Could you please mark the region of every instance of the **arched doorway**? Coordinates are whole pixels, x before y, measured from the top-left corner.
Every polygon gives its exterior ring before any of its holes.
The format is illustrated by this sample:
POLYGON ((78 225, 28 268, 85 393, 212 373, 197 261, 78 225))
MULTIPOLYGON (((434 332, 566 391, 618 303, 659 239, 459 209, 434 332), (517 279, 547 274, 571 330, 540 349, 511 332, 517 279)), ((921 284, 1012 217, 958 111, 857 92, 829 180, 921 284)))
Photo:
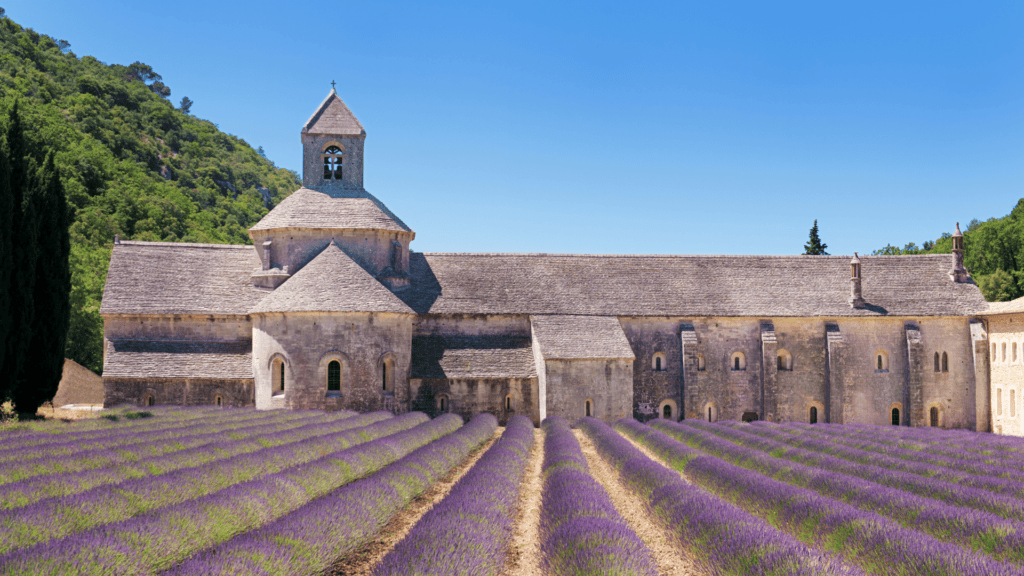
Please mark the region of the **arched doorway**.
POLYGON ((939 414, 938 407, 931 407, 929 412, 930 418, 930 427, 939 427, 939 414))
POLYGON ((900 408, 894 407, 891 412, 891 424, 895 426, 899 426, 901 421, 900 418, 900 408))

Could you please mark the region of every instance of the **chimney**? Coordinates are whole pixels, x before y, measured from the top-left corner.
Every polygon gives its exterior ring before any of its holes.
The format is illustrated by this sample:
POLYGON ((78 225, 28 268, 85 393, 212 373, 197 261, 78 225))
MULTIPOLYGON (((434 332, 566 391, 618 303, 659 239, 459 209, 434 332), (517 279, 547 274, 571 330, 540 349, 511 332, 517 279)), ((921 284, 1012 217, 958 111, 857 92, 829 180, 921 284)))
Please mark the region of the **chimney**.
POLYGON ((851 294, 849 302, 852 308, 859 309, 864 307, 866 303, 862 296, 861 269, 861 261, 855 251, 851 264, 851 294))
POLYGON ((963 235, 959 228, 959 223, 957 222, 955 231, 952 236, 953 247, 952 250, 952 268, 949 273, 950 277, 954 282, 961 283, 968 282, 970 277, 964 265, 964 242, 963 235))
POLYGON ((119 234, 115 234, 114 240, 114 244, 120 244, 120 239, 119 234))

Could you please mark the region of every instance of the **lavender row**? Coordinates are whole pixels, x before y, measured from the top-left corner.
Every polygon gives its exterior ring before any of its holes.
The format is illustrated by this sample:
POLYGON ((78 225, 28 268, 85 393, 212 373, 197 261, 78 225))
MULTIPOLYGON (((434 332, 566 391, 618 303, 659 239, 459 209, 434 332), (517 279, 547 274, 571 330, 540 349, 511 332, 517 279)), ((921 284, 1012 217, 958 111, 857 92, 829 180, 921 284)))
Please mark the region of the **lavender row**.
POLYGON ((150 418, 114 422, 101 417, 82 421, 92 423, 89 427, 80 427, 64 429, 57 427, 43 431, 33 431, 4 439, 4 449, 33 445, 42 445, 71 440, 92 438, 127 429, 142 430, 174 426, 178 427, 202 420, 214 420, 223 416, 223 412, 232 412, 236 410, 222 410, 220 415, 211 410, 192 410, 181 409, 157 412, 150 418))
POLYGON ((909 449, 864 438, 856 439, 808 430, 763 425, 759 425, 759 434, 793 446, 815 450, 828 446, 826 453, 844 459, 913 473, 968 486, 972 486, 1024 499, 1024 472, 1017 466, 1009 465, 1005 462, 999 465, 982 462, 975 454, 955 458, 932 453, 929 449, 909 449))
POLYGON ((549 417, 542 424, 545 434, 540 526, 542 566, 551 574, 562 576, 600 574, 643 576, 654 576, 657 572, 652 554, 645 544, 627 524, 615 508, 603 487, 591 477, 586 459, 576 438, 565 418, 549 417))
POLYGON ((168 568, 207 548, 212 547, 283 516, 349 482, 376 471, 436 439, 456 430, 463 425, 459 416, 447 415, 432 421, 426 421, 413 428, 330 454, 311 462, 233 486, 202 498, 167 507, 154 512, 20 550, 0 559, 0 565, 6 565, 9 573, 39 574, 44 573, 109 574, 149 574, 168 568))
MULTIPOLYGON (((594 441, 599 453, 618 471, 621 481, 643 499, 648 513, 675 536, 677 546, 699 560, 708 573, 719 575, 809 576, 816 575, 861 575, 862 571, 845 564, 837 557, 819 552, 732 504, 684 481, 679 474, 653 461, 604 423, 593 418, 585 418, 577 424, 594 441)), ((651 443, 678 443, 631 419, 622 419, 615 425, 634 438, 644 438, 651 443)))
MULTIPOLYGON (((775 480, 712 456, 694 457, 692 448, 681 451, 686 464, 673 463, 675 467, 681 467, 689 480, 747 510, 765 517, 774 525, 811 544, 822 546, 860 565, 865 571, 876 574, 948 576, 983 576, 1021 575, 1021 569, 1017 566, 995 560, 920 532, 905 528, 895 521, 818 494, 810 490, 775 480)), ((712 445, 716 442, 729 443, 695 428, 659 421, 655 425, 662 430, 672 430, 694 445, 712 445)), ((675 456, 671 453, 658 453, 662 458, 671 461, 675 456)), ((751 450, 747 458, 757 458, 759 454, 751 450)), ((658 451, 656 446, 639 440, 653 450, 658 451)))
POLYGON ((503 569, 514 528, 514 516, 519 494, 519 485, 534 438, 534 427, 529 418, 519 415, 509 421, 502 436, 453 487, 445 499, 424 515, 408 534, 374 569, 373 576, 403 576, 409 574, 436 576, 460 574, 498 574, 503 569))
POLYGON ((220 440, 243 439, 255 432, 288 429, 310 424, 326 424, 356 415, 354 412, 340 412, 329 415, 308 416, 304 418, 270 418, 248 419, 214 427, 166 432, 153 436, 126 431, 117 437, 108 438, 109 446, 95 447, 75 450, 69 445, 61 445, 63 449, 56 453, 46 450, 32 458, 30 454, 36 451, 36 447, 26 447, 16 451, 25 453, 25 457, 2 463, 0 470, 0 486, 32 477, 74 472, 103 467, 128 464, 147 458, 152 458, 184 450, 196 448, 220 440))
POLYGON ((247 411, 234 415, 208 419, 202 418, 186 423, 178 423, 154 429, 146 429, 128 428, 107 430, 103 435, 82 439, 68 438, 44 444, 31 444, 19 446, 6 446, 0 453, 0 463, 23 462, 39 459, 75 455, 96 449, 108 449, 165 439, 173 439, 180 436, 219 432, 263 422, 306 420, 325 417, 323 412, 311 413, 291 413, 284 411, 264 412, 247 411))
POLYGON ((938 449, 946 449, 952 453, 965 450, 1000 459, 1008 458, 1024 462, 1024 438, 975 432, 966 430, 951 430, 926 427, 886 426, 855 425, 843 425, 843 434, 856 435, 866 435, 879 438, 883 437, 900 442, 914 442, 928 444, 938 449))
MULTIPOLYGON (((904 460, 932 463, 971 474, 1020 480, 1024 480, 1024 474, 1021 470, 1021 466, 1024 461, 1024 452, 1017 457, 1002 451, 986 455, 966 450, 960 445, 951 446, 909 439, 895 439, 879 431, 874 434, 869 432, 852 434, 842 431, 845 426, 828 424, 812 427, 771 424, 771 428, 794 435, 825 438, 838 444, 867 451, 894 456, 904 460)), ((885 428, 875 427, 880 430, 885 428)))
POLYGON ((431 443, 370 476, 310 502, 287 515, 255 531, 245 534, 206 551, 166 572, 169 576, 238 574, 275 576, 319 574, 373 538, 386 523, 414 498, 440 479, 494 433, 497 419, 486 413, 475 416, 471 422, 455 432, 431 443))
MULTIPOLYGON (((381 416, 376 414, 350 419, 369 425, 336 432, 325 429, 324 435, 233 457, 206 465, 179 470, 172 473, 103 486, 80 494, 43 500, 25 507, 0 512, 0 553, 125 519, 175 503, 200 497, 239 483, 283 470, 289 467, 308 462, 329 453, 410 428, 426 420, 426 416, 419 412, 372 423, 381 416)), ((350 427, 353 423, 346 420, 343 425, 350 427)))
MULTIPOLYGON (((783 444, 738 430, 730 430, 720 425, 707 425, 706 430, 722 437, 693 435, 693 442, 706 451, 733 463, 783 482, 805 488, 864 510, 873 511, 945 541, 962 545, 1003 560, 1024 561, 1024 523, 1005 519, 992 513, 954 505, 913 494, 842 473, 830 466, 816 467, 799 464, 807 460, 783 444), (769 456, 781 453, 792 462, 769 456)), ((658 426, 675 434, 685 426, 669 427, 658 426)))
MULTIPOLYGON (((103 410, 96 418, 82 419, 69 422, 61 420, 25 421, 6 425, 0 429, 0 439, 13 439, 36 435, 42 437, 89 431, 104 428, 113 425, 114 420, 108 420, 103 416, 112 416, 119 419, 129 412, 137 413, 143 410, 134 406, 124 405, 103 410)), ((178 417, 190 418, 222 409, 207 406, 199 407, 169 406, 148 407, 144 411, 158 418, 162 417, 171 418, 178 417)), ((134 424, 145 424, 140 420, 134 424)))
POLYGON ((1016 492, 1015 482, 996 478, 991 479, 960 473, 960 482, 951 482, 946 479, 958 474, 953 471, 920 463, 911 463, 876 455, 873 460, 854 461, 840 456, 850 454, 854 449, 836 447, 831 449, 835 456, 826 453, 830 448, 828 441, 809 441, 804 444, 805 448, 797 448, 766 438, 771 431, 761 428, 758 435, 739 432, 724 426, 710 424, 694 420, 686 420, 686 426, 699 428, 721 436, 727 436, 747 446, 769 451, 780 458, 860 478, 889 487, 963 507, 987 511, 1009 519, 1018 519, 1024 512, 1024 501, 1011 495, 996 493, 993 488, 1016 492), (880 463, 884 466, 876 466, 869 462, 880 463))
MULTIPOLYGON (((186 468, 193 468, 236 456, 307 439, 313 437, 357 427, 390 417, 390 413, 378 412, 361 418, 341 418, 333 421, 321 419, 296 421, 286 424, 268 424, 251 428, 240 440, 235 430, 218 438, 209 439, 205 444, 176 452, 151 457, 132 462, 85 470, 33 477, 0 486, 0 509, 18 508, 48 498, 77 494, 105 485, 164 474, 186 468)), ((90 464, 90 460, 82 459, 82 466, 90 464)))

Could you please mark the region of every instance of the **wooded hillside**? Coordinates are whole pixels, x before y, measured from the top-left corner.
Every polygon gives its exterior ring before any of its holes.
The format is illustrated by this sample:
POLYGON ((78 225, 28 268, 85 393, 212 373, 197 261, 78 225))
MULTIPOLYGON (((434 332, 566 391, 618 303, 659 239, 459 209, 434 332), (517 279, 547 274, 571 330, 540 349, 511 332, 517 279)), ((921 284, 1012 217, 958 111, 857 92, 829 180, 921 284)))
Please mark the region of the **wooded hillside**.
POLYGON ((71 228, 72 316, 66 356, 99 373, 102 367, 102 322, 99 307, 114 234, 125 239, 240 244, 252 243, 246 231, 274 205, 299 187, 297 173, 276 167, 263 154, 238 137, 221 132, 214 123, 189 115, 190 102, 186 97, 177 108, 170 101, 171 90, 151 67, 139 62, 129 65, 105 64, 90 56, 77 57, 66 42, 23 28, 0 12, 0 112, 6 112, 17 99, 29 147, 41 156, 52 149, 74 215, 71 228))

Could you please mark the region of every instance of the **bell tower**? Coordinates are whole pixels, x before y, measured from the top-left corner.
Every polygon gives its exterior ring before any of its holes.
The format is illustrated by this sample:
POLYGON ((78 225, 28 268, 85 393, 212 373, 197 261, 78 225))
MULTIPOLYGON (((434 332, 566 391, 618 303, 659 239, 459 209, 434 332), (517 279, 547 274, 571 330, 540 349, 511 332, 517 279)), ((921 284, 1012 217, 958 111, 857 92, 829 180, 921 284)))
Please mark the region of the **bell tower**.
POLYGON ((363 155, 366 132, 358 120, 332 87, 331 91, 302 128, 301 137, 303 148, 303 169, 302 182, 304 187, 319 190, 330 189, 363 190, 363 155))

